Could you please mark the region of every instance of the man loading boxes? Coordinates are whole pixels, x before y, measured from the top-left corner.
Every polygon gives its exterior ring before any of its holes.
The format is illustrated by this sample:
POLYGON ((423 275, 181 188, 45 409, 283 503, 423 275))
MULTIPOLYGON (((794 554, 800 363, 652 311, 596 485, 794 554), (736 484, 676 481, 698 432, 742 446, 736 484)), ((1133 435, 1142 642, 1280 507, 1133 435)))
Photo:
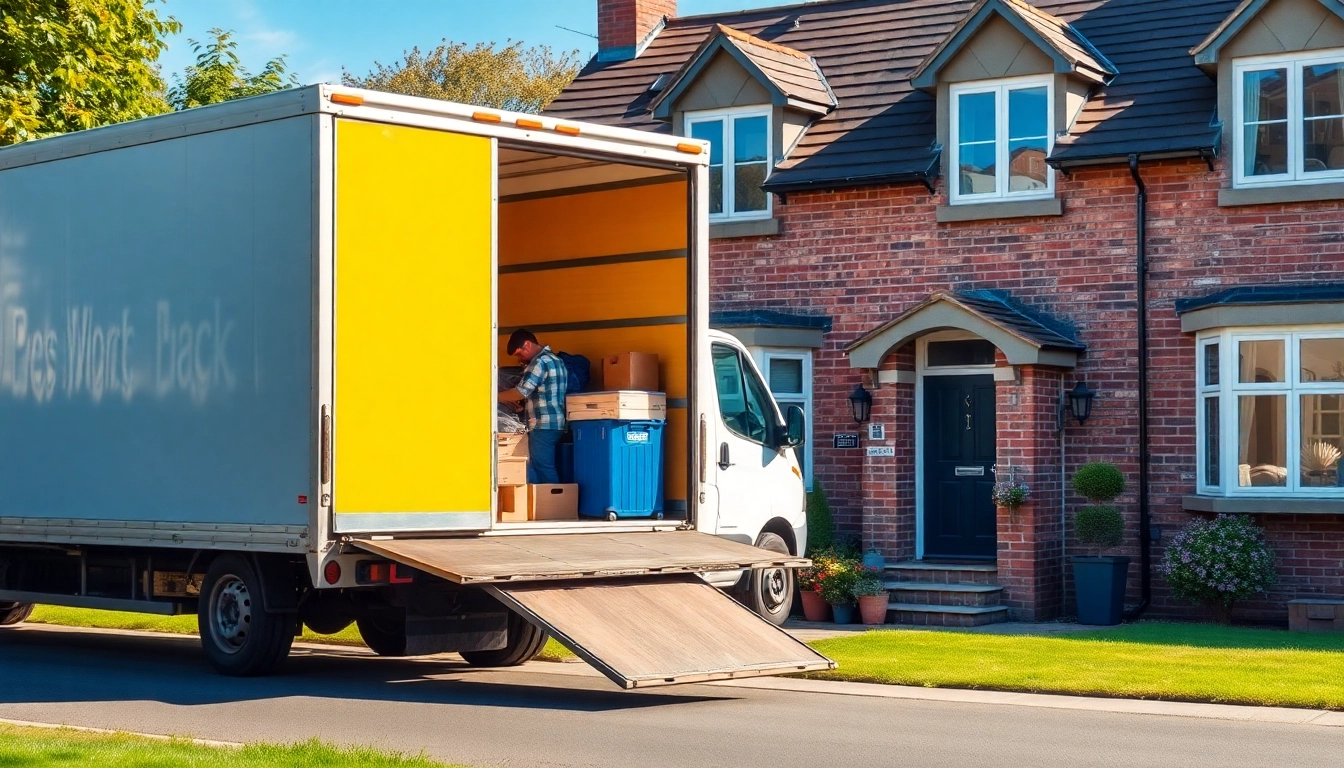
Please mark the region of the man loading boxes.
POLYGON ((517 387, 498 393, 499 402, 512 403, 523 402, 528 430, 528 482, 536 484, 558 484, 560 480, 556 464, 557 446, 566 427, 565 401, 569 376, 563 362, 549 347, 540 345, 535 335, 526 329, 518 329, 511 334, 506 347, 507 352, 526 366, 517 387))

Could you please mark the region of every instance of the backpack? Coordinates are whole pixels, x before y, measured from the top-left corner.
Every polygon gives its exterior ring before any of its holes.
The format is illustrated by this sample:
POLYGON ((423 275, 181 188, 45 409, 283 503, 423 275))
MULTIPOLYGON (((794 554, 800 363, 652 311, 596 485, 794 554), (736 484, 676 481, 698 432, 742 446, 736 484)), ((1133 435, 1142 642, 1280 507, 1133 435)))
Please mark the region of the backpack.
POLYGON ((564 352, 557 352, 556 355, 564 365, 567 373, 567 394, 572 394, 584 391, 590 383, 591 362, 585 357, 564 352))

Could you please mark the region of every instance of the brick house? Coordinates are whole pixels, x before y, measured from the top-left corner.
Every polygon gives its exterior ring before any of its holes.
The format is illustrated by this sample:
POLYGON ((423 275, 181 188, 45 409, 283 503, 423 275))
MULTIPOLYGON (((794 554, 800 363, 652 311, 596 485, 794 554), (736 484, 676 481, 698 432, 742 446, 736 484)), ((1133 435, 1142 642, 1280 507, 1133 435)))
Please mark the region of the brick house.
POLYGON ((1038 620, 1071 614, 1072 512, 1080 503, 1065 481, 1081 463, 1116 462, 1131 482, 1120 503, 1126 514, 1132 615, 1203 616, 1169 594, 1156 568, 1169 535, 1196 515, 1251 513, 1279 554, 1280 581, 1264 599, 1239 606, 1239 620, 1284 622, 1289 599, 1344 595, 1344 312, 1344 5, 1337 0, 893 0, 842 0, 678 19, 674 0, 599 0, 599 53, 548 111, 561 116, 709 139, 713 147, 711 246, 714 321, 744 339, 779 400, 803 405, 809 416, 808 477, 826 488, 840 527, 897 564, 896 620, 917 623, 978 623, 1007 617, 1038 620), (993 508, 988 489, 1006 470, 1031 485, 1031 502, 1012 516, 993 508), (1096 394, 1083 423, 1069 414, 1069 393, 1081 384, 1096 394), (856 425, 849 398, 859 385, 872 396, 870 424, 856 425), (857 449, 833 437, 858 432, 857 449))

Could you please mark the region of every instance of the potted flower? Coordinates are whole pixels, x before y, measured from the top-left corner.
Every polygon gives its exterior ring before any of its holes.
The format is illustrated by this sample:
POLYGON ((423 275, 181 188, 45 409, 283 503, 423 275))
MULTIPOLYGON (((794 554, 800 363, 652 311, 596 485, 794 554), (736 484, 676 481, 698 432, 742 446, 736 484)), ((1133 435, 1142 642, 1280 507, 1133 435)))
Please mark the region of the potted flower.
POLYGON ((1073 488, 1092 503, 1075 513, 1075 530, 1079 541, 1097 554, 1072 557, 1078 621, 1083 624, 1112 625, 1121 623, 1129 562, 1129 557, 1105 556, 1104 551, 1122 543, 1125 523, 1121 511, 1108 503, 1121 494, 1126 486, 1124 475, 1114 464, 1093 461, 1079 468, 1073 478, 1073 488))
POLYGON ((1201 602, 1213 608, 1221 623, 1230 624, 1233 603, 1264 591, 1277 581, 1275 555, 1265 540, 1261 529, 1244 516, 1220 515, 1214 519, 1197 519, 1178 532, 1166 549, 1160 571, 1176 596, 1194 602, 1201 602))
POLYGON ((835 623, 840 624, 852 623, 854 610, 854 597, 853 590, 858 578, 858 562, 851 558, 837 556, 828 563, 825 574, 822 579, 820 593, 823 600, 830 606, 835 623))
POLYGON ((830 619, 829 608, 821 594, 821 585, 825 575, 824 561, 825 555, 813 555, 813 566, 797 570, 797 581, 799 586, 803 612, 805 620, 815 622, 824 622, 830 619))
POLYGON ((882 580, 883 570, 864 566, 859 571, 852 592, 858 603, 860 617, 863 624, 868 625, 884 624, 887 617, 889 594, 882 580))
POLYGON ((1025 503, 1029 497, 1029 488, 1026 483, 1017 479, 1014 472, 1010 466, 1005 478, 996 481, 992 490, 992 498, 996 507, 1007 509, 1011 517, 1015 520, 1017 509, 1025 503))

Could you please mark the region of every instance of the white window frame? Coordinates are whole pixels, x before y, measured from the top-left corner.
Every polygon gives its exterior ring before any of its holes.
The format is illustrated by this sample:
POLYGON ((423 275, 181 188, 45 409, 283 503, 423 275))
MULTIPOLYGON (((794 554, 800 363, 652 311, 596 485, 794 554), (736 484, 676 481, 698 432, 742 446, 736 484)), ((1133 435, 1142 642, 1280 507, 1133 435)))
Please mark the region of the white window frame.
POLYGON ((766 180, 772 173, 774 164, 773 135, 773 117, 771 108, 753 106, 707 111, 687 112, 684 117, 686 136, 692 135, 692 126, 700 123, 722 121, 723 127, 724 145, 722 149, 723 165, 723 213, 709 215, 710 222, 768 219, 773 215, 773 194, 766 192, 766 205, 764 210, 738 213, 733 208, 735 197, 735 164, 733 158, 733 123, 739 118, 764 117, 766 121, 766 180))
POLYGON ((1344 63, 1344 48, 1283 56, 1279 55, 1248 57, 1234 61, 1233 94, 1234 187, 1288 186, 1323 183, 1344 178, 1344 169, 1307 172, 1302 169, 1303 151, 1304 108, 1301 90, 1303 69, 1307 66, 1332 63, 1344 63), (1287 173, 1271 175, 1249 176, 1245 174, 1244 151, 1244 76, 1246 72, 1263 70, 1273 68, 1287 69, 1288 122, 1287 173))
POLYGON ((1196 341, 1196 481, 1199 494, 1209 496, 1279 498, 1344 498, 1344 487, 1302 487, 1301 482, 1301 395, 1336 394, 1344 398, 1344 382, 1300 382, 1300 341, 1304 339, 1344 337, 1344 325, 1260 328, 1221 328, 1199 334, 1196 341), (1284 487, 1263 486, 1245 487, 1239 486, 1239 396, 1255 394, 1285 396, 1287 481, 1284 487), (1284 346, 1285 382, 1261 383, 1239 383, 1237 366, 1239 341, 1283 341, 1284 346), (1220 455, 1218 461, 1220 485, 1206 485, 1204 469, 1206 459, 1204 399, 1215 396, 1218 401, 1220 455), (1219 384, 1210 386, 1205 383, 1204 348, 1209 343, 1219 343, 1219 384))
POLYGON ((812 349, 808 348, 760 347, 747 347, 750 354, 762 374, 765 385, 769 390, 770 374, 769 362, 776 359, 801 361, 801 382, 803 391, 800 396, 793 393, 776 393, 771 389, 771 395, 779 406, 782 413, 788 405, 801 402, 806 422, 805 441, 803 445, 804 461, 804 478, 808 492, 813 490, 813 451, 815 429, 813 403, 812 349))
POLYGON ((1014 192, 1008 189, 1010 170, 1008 126, 1008 91, 1045 86, 1047 92, 1046 123, 1047 157, 1052 153, 1055 138, 1054 121, 1055 105, 1054 78, 1050 76, 1028 76, 950 85, 949 90, 949 116, 948 135, 949 155, 948 182, 949 202, 954 205, 1013 200, 1049 199, 1055 197, 1055 170, 1047 166, 1046 176, 1047 186, 1045 190, 1025 190, 1014 192), (996 192, 990 193, 964 194, 960 192, 960 164, 959 107, 960 96, 979 93, 995 93, 996 192))

